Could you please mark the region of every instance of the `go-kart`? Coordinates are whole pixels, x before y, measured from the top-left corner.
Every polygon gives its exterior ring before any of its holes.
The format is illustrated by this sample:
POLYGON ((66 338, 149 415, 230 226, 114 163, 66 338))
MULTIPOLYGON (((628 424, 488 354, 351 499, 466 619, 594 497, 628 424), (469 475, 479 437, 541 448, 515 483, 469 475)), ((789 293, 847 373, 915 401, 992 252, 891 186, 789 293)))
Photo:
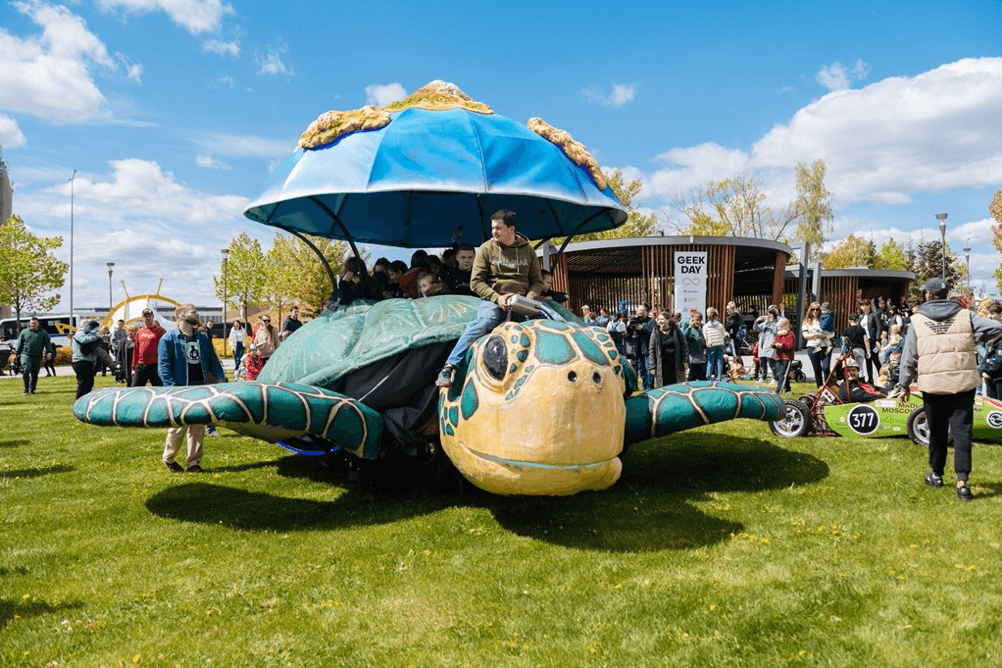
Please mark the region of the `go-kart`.
MULTIPOLYGON (((785 399, 786 413, 785 418, 769 423, 773 434, 789 438, 805 436, 810 433, 831 436, 850 436, 879 437, 908 435, 916 444, 928 447, 929 435, 921 394, 914 385, 906 402, 892 396, 879 397, 863 402, 845 401, 846 393, 840 393, 839 376, 843 383, 849 383, 847 355, 842 355, 837 360, 824 385, 816 391, 804 395, 799 399, 785 399)), ((977 440, 1002 439, 1002 402, 980 396, 975 397, 972 430, 973 438, 977 440)))

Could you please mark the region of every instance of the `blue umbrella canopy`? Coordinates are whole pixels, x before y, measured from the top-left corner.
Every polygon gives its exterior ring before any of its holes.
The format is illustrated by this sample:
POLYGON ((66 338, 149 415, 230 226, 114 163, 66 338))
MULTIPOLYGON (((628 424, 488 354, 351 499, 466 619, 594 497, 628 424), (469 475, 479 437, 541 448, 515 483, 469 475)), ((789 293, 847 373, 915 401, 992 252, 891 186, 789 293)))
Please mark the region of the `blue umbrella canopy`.
POLYGON ((406 247, 446 247, 459 226, 464 228, 463 240, 479 242, 490 235, 489 216, 498 209, 510 209, 517 214, 517 231, 531 239, 608 230, 626 222, 627 212, 580 144, 566 150, 526 126, 494 113, 451 87, 470 103, 437 110, 397 103, 384 110, 365 109, 382 119, 329 139, 306 141, 269 176, 244 213, 252 220, 294 232, 354 241, 406 247), (580 160, 582 152, 591 164, 591 170, 568 157, 568 152, 580 160))

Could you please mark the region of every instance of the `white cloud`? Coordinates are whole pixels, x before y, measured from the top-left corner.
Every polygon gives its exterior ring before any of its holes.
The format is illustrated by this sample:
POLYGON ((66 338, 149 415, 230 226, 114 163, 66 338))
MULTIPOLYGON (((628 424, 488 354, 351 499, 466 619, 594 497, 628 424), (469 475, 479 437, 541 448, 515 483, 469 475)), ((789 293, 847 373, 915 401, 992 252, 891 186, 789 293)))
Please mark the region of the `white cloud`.
POLYGON ((623 106, 634 99, 636 95, 637 83, 629 84, 614 84, 611 91, 607 94, 602 91, 598 86, 590 86, 582 90, 582 93, 591 99, 605 105, 618 108, 623 106))
POLYGON ((791 168, 797 161, 812 161, 820 157, 829 163, 829 186, 843 202, 867 200, 891 204, 909 202, 911 192, 942 192, 954 189, 991 185, 1002 182, 1002 154, 998 150, 998 134, 1002 119, 1002 57, 960 60, 912 77, 891 77, 858 90, 844 90, 831 93, 798 111, 788 124, 775 126, 752 149, 752 164, 757 167, 791 168))
POLYGON ((233 90, 235 86, 235 78, 231 75, 224 76, 220 76, 207 82, 208 87, 213 88, 224 87, 233 90))
POLYGON ((0 145, 10 148, 16 148, 24 146, 26 142, 25 138, 18 126, 15 120, 0 113, 0 145))
POLYGON ((43 29, 41 34, 23 39, 0 30, 0 107, 64 121, 85 120, 104 113, 105 98, 94 81, 92 71, 95 67, 115 72, 117 66, 102 42, 87 29, 85 21, 65 8, 40 3, 16 2, 11 5, 43 29))
POLYGON ((859 59, 850 71, 839 62, 821 68, 815 77, 816 82, 831 91, 836 91, 850 88, 852 81, 858 81, 866 78, 870 70, 869 65, 859 59))
POLYGON ((394 82, 386 85, 374 84, 365 87, 364 91, 366 95, 366 103, 375 106, 379 108, 387 106, 393 102, 402 100, 407 97, 407 90, 399 83, 394 82))
POLYGON ((658 161, 666 163, 668 166, 653 173, 648 180, 650 187, 649 192, 641 191, 640 200, 648 200, 652 197, 672 197, 704 184, 711 180, 721 180, 749 170, 749 157, 744 151, 728 149, 711 142, 688 148, 675 148, 656 157, 658 161))
POLYGON ((97 0, 97 6, 104 11, 110 12, 120 8, 127 14, 135 15, 161 11, 167 14, 174 23, 184 28, 193 35, 216 31, 220 28, 223 17, 236 13, 231 6, 218 0, 97 0))
MULTIPOLYGON (((74 183, 76 206, 91 206, 110 224, 132 220, 138 212, 149 212, 146 216, 166 221, 181 221, 196 225, 211 225, 227 218, 239 217, 248 202, 246 198, 238 196, 214 196, 195 191, 176 181, 172 173, 163 171, 157 162, 134 159, 111 161, 112 174, 104 181, 78 174, 74 183)), ((68 197, 70 193, 70 183, 57 186, 56 192, 68 197)))
POLYGON ((216 159, 211 156, 203 155, 196 156, 195 161, 197 165, 204 168, 222 170, 227 170, 231 169, 231 165, 216 159))
POLYGON ((202 42, 202 51, 212 53, 225 57, 235 58, 239 57, 241 51, 238 39, 228 42, 216 39, 209 39, 202 42))
POLYGON ((141 64, 133 64, 127 56, 121 53, 116 53, 115 56, 122 64, 125 70, 127 78, 137 83, 141 83, 141 77, 144 69, 141 64))
POLYGON ((229 157, 244 158, 283 159, 292 153, 295 148, 295 140, 276 140, 250 135, 241 135, 225 133, 199 133, 188 137, 198 148, 203 154, 221 155, 229 157))
POLYGON ((270 76, 283 75, 293 75, 294 73, 290 68, 286 66, 281 57, 288 49, 287 45, 280 42, 277 47, 268 46, 266 54, 257 54, 255 60, 258 67, 257 74, 270 76))

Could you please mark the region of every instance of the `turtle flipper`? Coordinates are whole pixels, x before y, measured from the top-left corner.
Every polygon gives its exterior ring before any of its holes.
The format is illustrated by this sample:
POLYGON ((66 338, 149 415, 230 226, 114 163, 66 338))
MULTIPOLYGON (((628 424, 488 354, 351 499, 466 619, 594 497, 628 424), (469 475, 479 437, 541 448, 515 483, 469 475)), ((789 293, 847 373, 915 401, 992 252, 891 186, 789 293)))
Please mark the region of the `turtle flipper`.
POLYGON ((267 384, 254 381, 243 381, 204 386, 174 387, 106 388, 81 397, 73 404, 73 413, 81 421, 101 426, 166 427, 213 424, 227 427, 244 434, 272 442, 298 435, 314 434, 334 442, 357 456, 371 458, 376 456, 383 431, 383 419, 380 414, 356 400, 318 387, 288 383, 267 384))
POLYGON ((651 390, 626 400, 626 424, 624 443, 629 444, 708 424, 739 418, 748 418, 769 421, 780 419, 786 414, 783 399, 773 391, 749 386, 716 382, 698 381, 689 383, 671 385, 651 390))

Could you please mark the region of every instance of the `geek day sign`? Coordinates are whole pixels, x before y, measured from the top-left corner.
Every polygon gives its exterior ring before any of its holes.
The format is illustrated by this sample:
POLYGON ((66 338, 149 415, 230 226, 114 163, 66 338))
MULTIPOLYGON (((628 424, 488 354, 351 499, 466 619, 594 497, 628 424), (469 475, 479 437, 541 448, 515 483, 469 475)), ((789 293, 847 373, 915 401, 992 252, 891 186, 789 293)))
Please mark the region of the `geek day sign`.
POLYGON ((683 320, 688 320, 690 309, 696 308, 700 313, 704 313, 706 308, 707 264, 707 252, 676 251, 674 257, 674 297, 675 311, 682 313, 683 320))

